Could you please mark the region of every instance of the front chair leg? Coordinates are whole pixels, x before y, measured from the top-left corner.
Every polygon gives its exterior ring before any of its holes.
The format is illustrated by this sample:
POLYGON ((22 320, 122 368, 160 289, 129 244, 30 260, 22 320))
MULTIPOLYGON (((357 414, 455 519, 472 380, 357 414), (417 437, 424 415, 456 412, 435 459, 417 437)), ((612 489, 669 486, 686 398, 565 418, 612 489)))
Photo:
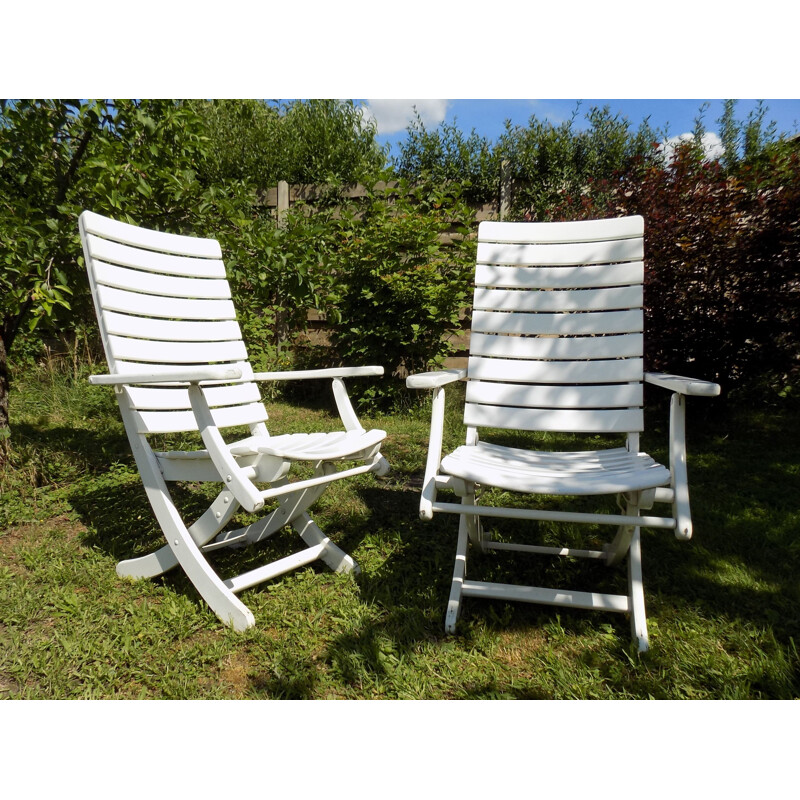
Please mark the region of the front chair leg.
POLYGON ((463 583, 466 577, 467 557, 467 551, 469 544, 469 526, 465 515, 460 515, 457 548, 454 569, 445 621, 445 631, 449 634, 455 633, 456 624, 460 614, 460 607, 463 583))
POLYGON ((640 528, 636 527, 632 537, 629 550, 628 577, 631 629, 633 639, 636 644, 640 653, 645 652, 649 649, 649 642, 646 618, 642 573, 640 528))

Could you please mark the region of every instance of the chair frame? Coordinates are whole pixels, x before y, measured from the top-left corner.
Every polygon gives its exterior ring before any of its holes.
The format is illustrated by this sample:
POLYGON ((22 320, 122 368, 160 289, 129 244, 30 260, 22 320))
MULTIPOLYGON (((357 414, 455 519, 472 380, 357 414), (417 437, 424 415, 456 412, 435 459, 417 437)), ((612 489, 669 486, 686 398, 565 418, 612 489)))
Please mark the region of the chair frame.
POLYGON ((104 347, 109 363, 109 374, 89 376, 90 384, 113 387, 131 449, 153 512, 166 539, 166 544, 153 553, 118 563, 117 575, 137 579, 158 577, 179 564, 200 595, 224 623, 242 631, 256 624, 251 610, 236 596, 242 591, 318 560, 337 572, 360 572, 356 562, 324 534, 307 512, 331 483, 365 473, 386 474, 389 466, 379 449, 386 432, 364 430, 354 410, 345 386, 345 379, 383 375, 383 367, 375 366, 253 373, 245 359, 232 363, 199 365, 126 364, 114 355, 114 345, 107 323, 109 315, 101 303, 95 266, 99 237, 161 254, 222 259, 217 241, 151 231, 84 211, 79 222, 86 266, 104 347), (323 433, 298 445, 285 437, 271 437, 264 423, 267 415, 260 403, 243 406, 243 423, 229 411, 225 426, 215 418, 220 413, 213 403, 214 391, 266 381, 330 380, 336 407, 345 432, 329 442, 323 433), (163 431, 199 430, 205 450, 154 452, 147 437, 146 415, 132 399, 136 387, 182 389, 187 392, 191 421, 163 431), (221 578, 208 561, 206 554, 217 549, 261 542, 286 526, 291 526, 306 544, 303 550, 228 579, 221 578), (219 482, 223 486, 207 510, 191 524, 185 524, 167 485, 175 481, 219 482), (240 508, 250 513, 260 511, 272 500, 279 504, 256 523, 225 531, 240 508), (237 443, 226 442, 221 427, 248 424, 252 437, 237 443), (311 479, 289 481, 290 468, 299 461, 314 464, 311 479), (344 460, 362 461, 359 465, 336 469, 344 460), (259 488, 256 483, 269 483, 269 489, 259 488))
MULTIPOLYGON (((412 389, 425 389, 433 391, 428 452, 420 499, 420 518, 429 522, 436 513, 455 514, 460 518, 455 563, 445 621, 446 632, 454 633, 464 597, 478 597, 626 613, 630 615, 632 636, 640 653, 649 647, 642 575, 641 546, 641 527, 648 527, 672 530, 678 540, 688 540, 693 536, 688 486, 685 413, 687 396, 710 397, 719 395, 720 387, 715 383, 662 373, 642 372, 641 381, 671 391, 669 434, 669 479, 660 483, 616 493, 624 513, 608 514, 526 508, 509 508, 481 505, 476 498, 481 486, 509 489, 503 482, 493 483, 491 470, 484 470, 482 481, 470 480, 448 473, 442 466, 446 386, 457 381, 470 381, 469 368, 442 370, 409 376, 406 385, 412 389), (479 552, 508 551, 566 557, 597 559, 613 566, 628 558, 628 594, 611 594, 496 583, 466 579, 470 545, 479 552), (610 525, 617 528, 615 537, 600 550, 586 550, 492 541, 481 525, 481 517, 610 525), (671 515, 647 514, 655 503, 671 505, 671 515), (460 502, 449 502, 438 499, 441 489, 453 492, 460 502)), ((562 242, 561 231, 576 223, 481 223, 478 241, 517 226, 549 226, 544 238, 562 242)), ((467 423, 465 411, 466 438, 464 448, 476 448, 479 443, 479 425, 467 423)), ((626 449, 629 454, 639 454, 639 429, 626 432, 626 449)), ((639 217, 628 220, 634 236, 643 228, 643 220, 639 217)), ((571 494, 566 492, 530 489, 531 494, 571 494)))

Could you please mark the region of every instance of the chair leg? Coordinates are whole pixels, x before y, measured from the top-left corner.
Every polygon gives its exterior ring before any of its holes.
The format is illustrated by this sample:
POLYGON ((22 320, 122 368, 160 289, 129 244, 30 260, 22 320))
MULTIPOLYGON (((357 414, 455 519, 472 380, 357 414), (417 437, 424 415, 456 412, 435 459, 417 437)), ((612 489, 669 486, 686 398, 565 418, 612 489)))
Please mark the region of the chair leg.
POLYGON ((466 574, 467 551, 469 544, 469 526, 465 515, 461 515, 459 519, 459 526, 456 556, 450 594, 445 621, 445 631, 449 634, 455 633, 456 624, 460 614, 460 606, 463 584, 466 574))
POLYGON ((649 648, 649 643, 646 618, 643 585, 641 555, 641 543, 640 528, 636 527, 630 544, 628 568, 628 576, 630 611, 632 637, 637 646, 639 652, 646 652, 649 648))
POLYGON ((336 572, 359 574, 360 568, 353 558, 346 553, 329 539, 311 518, 306 512, 295 517, 291 524, 309 547, 325 543, 325 549, 320 558, 329 568, 336 572))

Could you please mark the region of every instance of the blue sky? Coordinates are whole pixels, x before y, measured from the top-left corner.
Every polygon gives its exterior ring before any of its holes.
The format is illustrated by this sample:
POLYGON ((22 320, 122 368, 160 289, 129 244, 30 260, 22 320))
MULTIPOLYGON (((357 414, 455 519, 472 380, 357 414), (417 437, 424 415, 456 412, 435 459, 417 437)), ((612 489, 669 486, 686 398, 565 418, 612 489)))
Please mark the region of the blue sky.
MULTIPOLYGON (((434 128, 442 122, 454 123, 467 134, 473 129, 493 141, 503 133, 505 120, 510 119, 513 124, 525 126, 532 115, 555 124, 570 119, 577 108, 578 114, 574 124, 578 127, 586 127, 585 115, 592 106, 609 107, 612 113, 626 117, 635 131, 648 116, 651 128, 672 138, 691 132, 704 105, 709 104, 702 116, 705 129, 712 134, 718 131, 718 122, 723 110, 723 99, 582 99, 578 107, 578 99, 473 99, 371 100, 358 100, 364 104, 377 123, 379 142, 393 144, 403 140, 415 105, 427 128, 434 128)), ((775 121, 778 133, 800 133, 800 99, 776 99, 762 98, 766 107, 765 124, 775 121)), ((738 99, 736 106, 737 120, 744 121, 757 104, 756 99, 738 99)))

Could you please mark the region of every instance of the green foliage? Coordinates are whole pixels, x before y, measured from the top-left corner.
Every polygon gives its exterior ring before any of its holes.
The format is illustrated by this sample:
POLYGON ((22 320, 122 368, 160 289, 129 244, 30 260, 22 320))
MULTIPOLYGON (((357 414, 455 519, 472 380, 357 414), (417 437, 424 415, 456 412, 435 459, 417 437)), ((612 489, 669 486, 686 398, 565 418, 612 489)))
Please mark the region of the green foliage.
POLYGON ((509 165, 510 177, 514 182, 513 217, 537 220, 548 219, 553 207, 565 197, 578 197, 589 192, 589 187, 598 182, 611 179, 613 175, 633 169, 642 160, 648 162, 655 158, 656 134, 645 120, 634 133, 627 119, 611 114, 608 108, 592 107, 585 116, 589 126, 582 130, 577 128, 578 108, 570 119, 558 125, 531 117, 527 127, 507 125, 498 145, 509 165))
POLYGON ((739 164, 735 173, 728 173, 721 164, 699 161, 689 148, 679 148, 669 169, 652 166, 637 175, 626 175, 598 187, 597 194, 576 200, 569 198, 554 213, 558 218, 590 218, 636 213, 646 218, 646 286, 647 368, 689 374, 720 382, 725 390, 748 387, 754 396, 766 384, 779 391, 797 383, 800 358, 797 335, 800 313, 796 289, 800 271, 800 157, 796 148, 771 148, 752 162, 739 164))
MULTIPOLYGON (((629 622, 624 615, 478 600, 466 602, 456 637, 443 632, 457 530, 455 518, 425 524, 415 513, 428 439, 428 414, 404 412, 362 422, 388 430, 384 451, 393 468, 385 480, 370 475, 334 485, 313 508, 313 516, 332 539, 354 555, 363 570, 359 578, 309 566, 247 591, 243 599, 254 612, 257 626, 242 634, 224 628, 178 569, 153 582, 119 580, 115 562, 160 548, 164 541, 145 498, 111 392, 93 387, 67 370, 26 372, 12 390, 14 457, 0 472, 0 699, 128 698, 257 699, 296 698, 319 699, 591 699, 796 699, 800 694, 798 591, 800 503, 799 415, 790 403, 765 414, 742 407, 733 418, 716 413, 700 426, 693 405, 688 416, 695 538, 688 545, 667 532, 652 530, 642 533, 651 650, 639 658, 629 653, 629 622)), ((625 586, 625 571, 582 559, 541 560, 539 577, 580 587, 599 577, 612 591, 625 586)), ((253 550, 216 551, 211 557, 222 576, 289 554, 298 537, 280 532, 253 550)), ((272 432, 335 429, 339 420, 322 409, 276 402, 270 406, 272 432)), ((470 570, 507 582, 538 567, 497 553, 472 557, 470 570)), ((463 389, 447 387, 445 448, 463 443, 463 389)), ((643 448, 660 458, 666 455, 666 417, 649 418, 643 448)), ((535 525, 503 520, 509 534, 540 538, 535 525)), ((178 503, 189 503, 189 493, 178 488, 178 503)), ((251 517, 239 514, 234 524, 247 524, 251 517)))
POLYGON ((414 186, 402 180, 396 187, 372 193, 361 207, 339 211, 337 220, 331 220, 336 240, 328 255, 328 264, 337 276, 337 295, 333 312, 338 323, 333 327, 332 340, 340 361, 352 364, 377 364, 386 366, 389 376, 380 387, 363 390, 362 401, 374 402, 379 394, 384 405, 398 402, 405 394, 404 383, 397 378, 440 364, 452 348, 446 337, 459 327, 459 312, 467 302, 475 250, 474 241, 468 238, 473 226, 473 216, 454 184, 442 190, 431 186, 414 186))
POLYGON ((427 130, 418 112, 415 119, 408 127, 406 139, 399 143, 400 155, 393 159, 393 167, 398 175, 411 181, 425 181, 440 185, 449 182, 461 183, 465 198, 473 202, 490 202, 497 199, 500 185, 500 151, 492 146, 488 139, 479 135, 474 129, 467 137, 455 123, 443 123, 432 131, 427 130))
POLYGON ((210 141, 210 157, 205 166, 205 176, 211 182, 246 181, 262 190, 274 186, 282 179, 292 184, 345 184, 371 181, 383 165, 384 157, 375 140, 376 128, 352 101, 313 99, 293 101, 280 106, 259 100, 197 100, 188 102, 201 118, 210 141))

